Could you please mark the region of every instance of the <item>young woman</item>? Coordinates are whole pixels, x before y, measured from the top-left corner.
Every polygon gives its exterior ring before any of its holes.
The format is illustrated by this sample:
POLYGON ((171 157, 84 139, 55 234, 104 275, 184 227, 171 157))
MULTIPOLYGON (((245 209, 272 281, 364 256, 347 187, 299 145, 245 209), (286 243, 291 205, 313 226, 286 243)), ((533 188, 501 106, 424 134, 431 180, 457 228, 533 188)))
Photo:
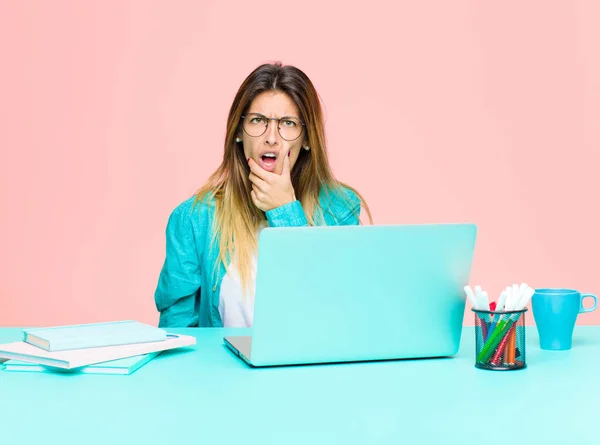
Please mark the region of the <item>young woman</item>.
POLYGON ((295 67, 276 63, 260 65, 244 80, 235 97, 228 116, 222 163, 198 192, 177 206, 170 215, 166 230, 166 256, 155 293, 155 303, 160 314, 159 327, 251 327, 253 322, 254 286, 258 232, 266 227, 360 224, 361 202, 372 222, 369 208, 356 190, 334 178, 328 161, 321 106, 313 84, 303 72, 295 67))

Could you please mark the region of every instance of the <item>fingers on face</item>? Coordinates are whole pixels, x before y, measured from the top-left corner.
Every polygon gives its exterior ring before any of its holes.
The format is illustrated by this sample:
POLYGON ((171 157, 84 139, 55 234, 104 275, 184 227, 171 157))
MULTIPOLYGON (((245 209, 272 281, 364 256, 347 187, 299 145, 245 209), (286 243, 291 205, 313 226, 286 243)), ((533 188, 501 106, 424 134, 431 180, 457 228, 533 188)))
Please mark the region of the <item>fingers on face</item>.
POLYGON ((266 181, 270 178, 269 177, 270 172, 268 172, 260 167, 252 158, 250 158, 249 163, 250 168, 251 172, 255 174, 258 177, 266 181))
POLYGON ((257 187, 253 185, 252 187, 252 191, 251 193, 254 199, 259 202, 263 201, 266 195, 264 192, 260 191, 257 187))
POLYGON ((249 176, 249 178, 253 185, 253 187, 262 192, 266 192, 267 187, 267 183, 252 172, 251 172, 249 176))
POLYGON ((259 201, 256 195, 256 194, 254 187, 251 192, 251 195, 253 202, 255 206, 259 207, 259 201))

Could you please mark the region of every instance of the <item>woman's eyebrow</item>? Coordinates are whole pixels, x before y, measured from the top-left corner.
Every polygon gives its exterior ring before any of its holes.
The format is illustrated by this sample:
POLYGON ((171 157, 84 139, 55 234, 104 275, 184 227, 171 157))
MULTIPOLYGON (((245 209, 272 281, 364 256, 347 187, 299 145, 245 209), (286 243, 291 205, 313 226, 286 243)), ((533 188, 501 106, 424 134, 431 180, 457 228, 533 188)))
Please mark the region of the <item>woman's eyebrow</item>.
MULTIPOLYGON (((294 118, 299 119, 299 117, 292 115, 285 115, 277 119, 290 118, 294 118)), ((266 115, 262 114, 263 113, 249 111, 249 112, 245 114, 255 114, 266 118, 266 115)))

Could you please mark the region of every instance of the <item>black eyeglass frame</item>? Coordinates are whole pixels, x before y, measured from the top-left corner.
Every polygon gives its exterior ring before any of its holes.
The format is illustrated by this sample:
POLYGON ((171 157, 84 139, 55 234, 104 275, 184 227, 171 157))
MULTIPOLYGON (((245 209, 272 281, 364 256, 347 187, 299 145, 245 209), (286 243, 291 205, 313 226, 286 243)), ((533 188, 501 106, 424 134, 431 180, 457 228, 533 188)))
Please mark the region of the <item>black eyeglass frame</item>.
POLYGON ((256 136, 252 135, 247 132, 244 126, 244 122, 242 122, 242 128, 247 135, 251 137, 259 137, 263 135, 267 130, 269 124, 271 120, 277 121, 277 127, 279 135, 285 140, 289 142, 297 140, 304 133, 306 126, 304 122, 299 118, 292 116, 286 116, 279 118, 269 118, 259 113, 247 113, 249 114, 242 115, 240 119, 242 121, 247 117, 251 115, 260 117, 266 120, 264 130, 261 134, 256 136), (292 139, 287 139, 281 134, 281 130, 280 125, 281 121, 289 120, 292 119, 297 119, 301 126, 301 130, 299 134, 296 138, 292 139))

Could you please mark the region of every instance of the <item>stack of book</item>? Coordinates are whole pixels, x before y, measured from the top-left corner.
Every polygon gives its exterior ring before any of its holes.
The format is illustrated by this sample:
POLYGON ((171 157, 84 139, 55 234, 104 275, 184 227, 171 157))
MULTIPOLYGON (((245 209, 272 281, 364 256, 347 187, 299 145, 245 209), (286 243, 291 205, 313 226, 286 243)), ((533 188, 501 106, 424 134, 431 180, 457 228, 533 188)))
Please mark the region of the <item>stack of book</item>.
POLYGON ((23 340, 0 345, 0 362, 5 358, 4 371, 23 371, 81 373, 120 374, 129 375, 147 363, 163 351, 193 345, 197 342, 194 336, 168 333, 162 329, 132 320, 121 321, 41 328, 23 329, 23 340))

